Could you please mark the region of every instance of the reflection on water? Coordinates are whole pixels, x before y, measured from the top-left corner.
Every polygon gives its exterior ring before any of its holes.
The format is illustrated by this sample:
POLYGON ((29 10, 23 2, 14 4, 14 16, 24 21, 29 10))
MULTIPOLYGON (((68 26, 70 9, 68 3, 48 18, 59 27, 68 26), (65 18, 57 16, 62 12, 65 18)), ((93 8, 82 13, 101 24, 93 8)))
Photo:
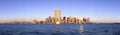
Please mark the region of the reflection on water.
POLYGON ((84 29, 82 24, 80 24, 80 31, 81 35, 85 35, 83 33, 84 29))
POLYGON ((120 35, 120 25, 118 24, 8 24, 4 25, 6 24, 1 24, 0 27, 0 35, 120 35))
POLYGON ((53 28, 53 30, 52 35, 55 35, 64 34, 62 30, 62 27, 59 25, 55 25, 53 28))

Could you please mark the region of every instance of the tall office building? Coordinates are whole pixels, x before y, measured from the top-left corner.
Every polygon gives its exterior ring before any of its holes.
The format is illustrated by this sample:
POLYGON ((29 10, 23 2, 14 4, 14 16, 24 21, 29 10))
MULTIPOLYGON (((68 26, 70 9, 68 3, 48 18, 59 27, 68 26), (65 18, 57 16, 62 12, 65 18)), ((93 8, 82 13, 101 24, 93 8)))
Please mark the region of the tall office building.
POLYGON ((56 18, 60 18, 61 16, 61 10, 56 11, 55 9, 54 14, 55 19, 56 18))
POLYGON ((87 18, 86 19, 86 23, 89 23, 90 21, 89 17, 87 18))
POLYGON ((58 22, 61 23, 61 11, 59 9, 57 13, 58 22))
POLYGON ((55 9, 54 14, 55 22, 59 22, 60 24, 61 20, 61 11, 60 10, 56 11, 55 9))
POLYGON ((57 14, 57 18, 60 18, 61 16, 61 10, 58 10, 57 14))
POLYGON ((54 14, 54 18, 57 18, 57 11, 55 9, 54 14))

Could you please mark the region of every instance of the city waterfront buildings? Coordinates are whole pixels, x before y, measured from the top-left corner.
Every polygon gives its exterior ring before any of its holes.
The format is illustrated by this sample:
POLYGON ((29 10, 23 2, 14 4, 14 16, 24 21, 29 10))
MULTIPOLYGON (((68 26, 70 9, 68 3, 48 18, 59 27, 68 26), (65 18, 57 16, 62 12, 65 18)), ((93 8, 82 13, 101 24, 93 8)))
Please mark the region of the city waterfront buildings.
MULTIPOLYGON (((13 21, 14 22, 11 21, 10 23, 13 24, 82 24, 91 23, 90 18, 89 17, 85 18, 77 18, 80 16, 76 17, 71 17, 73 16, 65 17, 67 16, 62 17, 62 15, 61 10, 55 10, 54 12, 54 16, 49 16, 46 18, 43 19, 45 20, 41 19, 43 20, 37 19, 32 19, 28 21, 28 20, 21 19, 13 21)), ((8 23, 3 23, 5 24, 9 24, 9 21, 8 23)))
POLYGON ((61 17, 61 10, 55 10, 54 12, 54 16, 53 17, 49 16, 48 19, 47 17, 45 21, 43 21, 37 22, 39 21, 36 22, 36 20, 33 20, 35 23, 46 24, 78 24, 89 23, 90 21, 90 19, 88 18, 80 18, 76 17, 78 18, 74 17, 70 17, 72 16, 68 17, 63 16, 65 17, 61 17))

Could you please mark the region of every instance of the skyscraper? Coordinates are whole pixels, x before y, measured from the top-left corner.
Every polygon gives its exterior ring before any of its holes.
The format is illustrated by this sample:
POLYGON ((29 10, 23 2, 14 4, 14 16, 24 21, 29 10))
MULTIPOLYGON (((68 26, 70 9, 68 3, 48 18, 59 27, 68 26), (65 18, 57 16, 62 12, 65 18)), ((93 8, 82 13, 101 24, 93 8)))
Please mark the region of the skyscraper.
POLYGON ((57 11, 55 9, 54 14, 54 18, 57 18, 57 11))
POLYGON ((57 10, 57 12, 55 9, 54 14, 55 19, 56 18, 60 18, 61 16, 61 10, 57 10))
POLYGON ((60 23, 61 21, 61 11, 60 10, 56 11, 55 9, 54 14, 55 22, 56 22, 60 23))
POLYGON ((58 10, 57 15, 58 18, 62 17, 61 16, 61 10, 58 10))

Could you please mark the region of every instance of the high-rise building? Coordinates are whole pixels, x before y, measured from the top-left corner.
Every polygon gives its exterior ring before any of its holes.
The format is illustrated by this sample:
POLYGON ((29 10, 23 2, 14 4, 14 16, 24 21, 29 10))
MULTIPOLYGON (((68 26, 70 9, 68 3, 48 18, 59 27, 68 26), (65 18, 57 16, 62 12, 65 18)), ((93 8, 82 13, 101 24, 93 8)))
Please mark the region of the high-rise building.
POLYGON ((55 22, 56 22, 60 23, 61 21, 61 11, 60 10, 56 11, 55 9, 54 14, 55 22))
POLYGON ((79 20, 77 16, 76 20, 76 24, 79 24, 79 20))
POLYGON ((54 14, 55 19, 56 18, 60 18, 61 16, 61 10, 56 11, 55 9, 54 14))
POLYGON ((52 19, 51 16, 49 16, 48 21, 50 23, 52 23, 52 19))
POLYGON ((61 16, 61 10, 58 10, 57 14, 57 18, 60 18, 61 16))
POLYGON ((82 24, 83 22, 83 18, 79 18, 79 24, 82 24))
POLYGON ((66 20, 66 17, 63 17, 62 22, 64 25, 67 21, 66 20))
POLYGON ((89 17, 87 18, 86 19, 86 23, 89 23, 90 21, 89 17))
POLYGON ((55 18, 53 16, 52 18, 52 22, 54 25, 55 21, 55 18))
POLYGON ((61 11, 59 9, 57 13, 58 22, 61 23, 61 11))
POLYGON ((57 18, 57 11, 55 9, 54 14, 54 18, 57 18))

